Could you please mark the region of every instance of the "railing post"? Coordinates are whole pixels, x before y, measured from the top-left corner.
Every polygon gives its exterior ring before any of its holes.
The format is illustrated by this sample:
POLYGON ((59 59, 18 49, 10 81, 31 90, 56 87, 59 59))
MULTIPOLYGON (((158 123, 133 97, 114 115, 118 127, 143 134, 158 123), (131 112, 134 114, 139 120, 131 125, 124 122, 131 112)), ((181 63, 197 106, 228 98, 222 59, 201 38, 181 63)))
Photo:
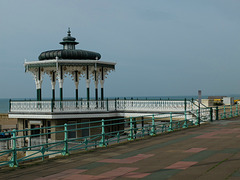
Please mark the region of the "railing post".
POLYGON ((28 147, 31 147, 28 149, 32 150, 31 145, 32 147, 32 136, 30 136, 29 139, 29 143, 28 147))
POLYGON ((64 127, 64 147, 62 155, 67 156, 65 155, 69 155, 68 144, 68 134, 67 125, 65 122, 64 127))
POLYGON ((223 118, 226 119, 226 109, 224 104, 224 114, 223 118))
POLYGON ((180 121, 178 121, 177 126, 179 130, 180 127, 180 121))
POLYGON ((145 133, 145 129, 143 128, 142 127, 141 134, 142 132, 141 137, 144 137, 145 133))
POLYGON ((85 147, 86 152, 88 148, 88 139, 86 137, 84 141, 85 147))
POLYGON ((133 119, 134 127, 134 134, 136 140, 137 132, 137 127, 136 118, 133 119))
POLYGON ((141 124, 143 130, 144 127, 144 117, 142 115, 141 120, 141 124))
POLYGON ((238 116, 238 102, 236 105, 236 109, 235 116, 238 116))
POLYGON ((115 97, 115 110, 117 110, 117 101, 115 97))
POLYGON ((197 118, 198 116, 198 124, 200 127, 201 115, 201 109, 199 104, 198 114, 197 118))
POLYGON ((8 165, 11 167, 18 167, 17 157, 16 142, 16 129, 13 130, 12 143, 12 154, 11 163, 8 165))
POLYGON ((192 97, 191 104, 191 109, 193 112, 193 107, 194 99, 192 97))
POLYGON ((213 109, 214 108, 210 107, 210 122, 214 121, 213 120, 213 109))
POLYGON ((150 136, 156 135, 155 126, 155 122, 154 113, 152 116, 152 127, 150 135, 152 135, 150 136))
POLYGON ((130 117, 130 134, 128 140, 133 140, 133 124, 132 117, 130 117))
POLYGON ((11 99, 9 99, 9 112, 11 112, 11 99))
POLYGON ((184 110, 186 113, 187 107, 187 102, 185 97, 184 102, 184 110))
POLYGON ((46 137, 46 145, 47 143, 46 148, 47 150, 46 151, 48 152, 48 135, 47 133, 45 139, 46 137))
POLYGON ((187 114, 185 110, 184 115, 185 113, 185 118, 183 128, 187 128, 188 127, 187 122, 187 114))
POLYGON ((123 101, 124 101, 123 105, 124 103, 124 109, 126 109, 126 98, 124 97, 123 101))
POLYGON ((121 142, 120 141, 120 135, 118 131, 117 136, 117 143, 121 142))
POLYGON ((142 130, 141 131, 142 135, 140 136, 144 137, 145 130, 144 127, 144 117, 142 115, 141 120, 141 124, 142 130))
POLYGON ((60 101, 60 109, 62 112, 63 108, 63 103, 61 99, 60 101))
POLYGON ((230 105, 230 118, 234 117, 233 116, 232 111, 232 105, 230 105))
POLYGON ((199 125, 200 123, 199 119, 199 115, 198 110, 196 110, 197 118, 197 122, 196 120, 195 125, 199 125))
POLYGON ((108 97, 106 100, 107 111, 109 111, 108 102, 108 97))
POLYGON ((44 158, 45 149, 43 145, 40 150, 40 151, 42 154, 42 160, 43 162, 44 158))
POLYGON ((219 110, 217 105, 216 110, 216 120, 219 120, 219 110))
POLYGON ((170 123, 168 131, 173 131, 172 122, 172 112, 170 112, 170 123))
POLYGON ((102 128, 102 134, 101 132, 102 139, 100 141, 99 146, 101 147, 106 146, 105 137, 105 123, 103 118, 102 120, 102 126, 101 124, 102 128))
POLYGON ((52 98, 51 103, 51 112, 53 112, 54 105, 53 100, 52 98))

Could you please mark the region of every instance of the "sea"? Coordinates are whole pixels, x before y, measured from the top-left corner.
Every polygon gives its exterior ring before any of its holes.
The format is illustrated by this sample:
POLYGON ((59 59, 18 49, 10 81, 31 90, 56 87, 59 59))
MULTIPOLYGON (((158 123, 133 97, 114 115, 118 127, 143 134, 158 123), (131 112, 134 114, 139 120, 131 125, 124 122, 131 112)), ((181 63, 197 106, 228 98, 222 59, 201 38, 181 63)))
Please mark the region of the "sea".
MULTIPOLYGON (((134 96, 130 97, 105 97, 111 99, 117 98, 124 99, 124 98, 129 99, 149 99, 149 100, 153 99, 157 99, 168 100, 166 99, 172 100, 176 100, 185 99, 185 98, 190 100, 191 99, 196 99, 199 97, 197 96, 139 96, 135 97, 134 96)), ((5 98, 0 98, 0 113, 8 113, 9 107, 9 99, 5 98)), ((225 95, 223 96, 234 97, 234 99, 240 99, 240 94, 236 95, 225 95)), ((206 99, 209 97, 207 96, 202 96, 202 99, 206 99)), ((14 100, 27 100, 25 99, 11 99, 14 100)), ((68 100, 75 98, 64 98, 68 100)), ((49 98, 45 100, 49 100, 51 98, 49 98)), ((29 100, 31 99, 26 99, 29 100)), ((220 94, 219 96, 221 96, 220 94)))
POLYGON ((9 99, 0 99, 0 113, 8 113, 9 105, 9 99))

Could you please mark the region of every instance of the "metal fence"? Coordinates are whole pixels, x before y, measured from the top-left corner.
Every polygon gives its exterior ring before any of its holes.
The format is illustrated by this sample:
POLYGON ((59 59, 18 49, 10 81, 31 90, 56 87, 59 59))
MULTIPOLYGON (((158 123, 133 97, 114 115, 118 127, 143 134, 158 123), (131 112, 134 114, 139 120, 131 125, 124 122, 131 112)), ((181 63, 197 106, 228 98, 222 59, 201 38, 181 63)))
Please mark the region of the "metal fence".
POLYGON ((146 116, 124 118, 112 119, 86 122, 39 128, 20 130, 15 130, 7 132, 11 134, 11 137, 0 139, 0 166, 8 165, 11 167, 16 167, 20 163, 36 159, 41 159, 50 158, 59 155, 67 155, 76 151, 86 150, 99 147, 105 147, 111 144, 118 143, 125 141, 130 141, 147 136, 153 136, 158 134, 200 125, 201 123, 234 117, 239 115, 238 105, 233 106, 225 106, 210 108, 200 108, 200 110, 193 107, 188 111, 181 113, 174 112, 163 114, 158 114, 146 116), (73 138, 69 137, 71 133, 75 133, 86 130, 88 131, 94 129, 96 133, 81 137, 76 136, 73 138), (48 129, 55 129, 55 131, 48 131, 48 129), (33 131, 38 133, 32 134, 33 131), (50 135, 53 138, 49 138, 50 135))
POLYGON ((86 101, 88 100, 72 101, 9 101, 9 112, 14 113, 18 112, 23 113, 32 113, 41 112, 45 113, 52 112, 96 112, 119 111, 158 111, 163 111, 174 112, 179 111, 190 110, 192 106, 192 102, 188 100, 131 100, 127 100, 113 99, 109 100, 108 99, 100 101, 92 100, 86 101))

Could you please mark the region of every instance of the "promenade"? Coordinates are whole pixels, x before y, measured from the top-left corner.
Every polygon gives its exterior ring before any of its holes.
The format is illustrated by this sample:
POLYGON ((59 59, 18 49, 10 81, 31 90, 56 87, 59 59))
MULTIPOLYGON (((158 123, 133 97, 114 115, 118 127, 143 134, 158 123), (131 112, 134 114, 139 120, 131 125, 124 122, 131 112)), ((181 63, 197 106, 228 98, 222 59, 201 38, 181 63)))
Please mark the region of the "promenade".
POLYGON ((75 154, 65 157, 60 157, 56 159, 51 159, 37 163, 32 162, 27 164, 23 164, 18 168, 6 168, 0 169, 0 179, 20 179, 29 180, 27 179, 48 180, 53 179, 55 180, 62 179, 66 180, 77 179, 85 180, 90 179, 99 179, 103 180, 118 179, 166 179, 187 180, 198 179, 202 180, 215 179, 240 179, 240 117, 226 120, 222 120, 192 128, 186 129, 179 131, 164 134, 153 137, 147 137, 141 140, 134 141, 116 145, 105 148, 100 148, 92 151, 75 154))

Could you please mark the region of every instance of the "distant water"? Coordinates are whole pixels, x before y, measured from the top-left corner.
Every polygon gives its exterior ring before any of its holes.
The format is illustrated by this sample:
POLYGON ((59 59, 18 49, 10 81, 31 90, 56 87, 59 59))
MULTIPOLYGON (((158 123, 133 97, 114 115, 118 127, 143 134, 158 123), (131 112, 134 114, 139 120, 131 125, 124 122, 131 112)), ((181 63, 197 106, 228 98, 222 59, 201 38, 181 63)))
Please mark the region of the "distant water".
POLYGON ((0 113, 8 113, 9 103, 9 99, 0 99, 0 113))

